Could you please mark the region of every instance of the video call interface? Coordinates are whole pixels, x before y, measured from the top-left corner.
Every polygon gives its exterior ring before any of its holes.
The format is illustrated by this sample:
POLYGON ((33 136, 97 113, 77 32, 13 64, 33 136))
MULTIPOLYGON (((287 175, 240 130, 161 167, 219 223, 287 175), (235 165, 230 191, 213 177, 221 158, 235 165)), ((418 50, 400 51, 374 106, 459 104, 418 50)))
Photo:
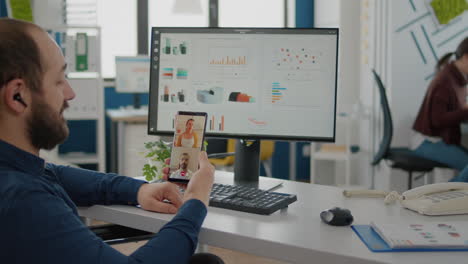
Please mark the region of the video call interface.
POLYGON ((181 179, 190 180, 194 172, 198 170, 198 160, 200 151, 203 144, 203 136, 205 125, 205 116, 180 115, 176 115, 174 121, 175 130, 174 135, 171 157, 169 177, 173 179, 181 179))
POLYGON ((210 135, 244 135, 317 138, 334 138, 336 101, 337 40, 338 36, 337 29, 304 31, 300 30, 276 33, 250 31, 244 34, 232 29, 214 33, 206 31, 190 33, 190 29, 163 29, 153 28, 151 83, 151 104, 156 105, 157 111, 150 108, 150 114, 157 117, 150 121, 150 133, 156 131, 174 131, 174 116, 177 111, 208 112, 206 133, 210 135))

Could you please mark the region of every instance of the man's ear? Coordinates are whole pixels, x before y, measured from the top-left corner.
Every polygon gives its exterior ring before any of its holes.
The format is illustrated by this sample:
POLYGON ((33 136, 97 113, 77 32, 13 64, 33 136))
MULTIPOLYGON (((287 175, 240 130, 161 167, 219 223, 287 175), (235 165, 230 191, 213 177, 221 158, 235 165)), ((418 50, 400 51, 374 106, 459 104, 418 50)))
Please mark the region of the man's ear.
POLYGON ((10 81, 2 88, 3 91, 2 96, 2 100, 4 103, 5 107, 17 113, 20 113, 25 111, 27 107, 27 103, 24 102, 29 100, 25 99, 29 97, 29 92, 23 79, 18 78, 10 81))

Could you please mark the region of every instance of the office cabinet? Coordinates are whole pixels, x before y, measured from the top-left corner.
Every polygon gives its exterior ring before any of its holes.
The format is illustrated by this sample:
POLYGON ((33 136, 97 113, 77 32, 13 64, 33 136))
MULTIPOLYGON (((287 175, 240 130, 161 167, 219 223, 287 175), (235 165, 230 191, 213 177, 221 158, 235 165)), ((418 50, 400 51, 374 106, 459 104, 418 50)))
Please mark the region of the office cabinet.
POLYGON ((78 138, 74 137, 69 138, 75 140, 74 145, 67 142, 51 151, 47 156, 54 161, 61 163, 69 163, 84 166, 95 165, 96 169, 103 172, 105 171, 105 134, 104 111, 104 90, 101 77, 100 46, 100 29, 97 27, 63 27, 56 29, 51 29, 47 30, 51 36, 56 40, 57 44, 61 47, 68 65, 67 70, 67 78, 76 95, 74 99, 68 102, 70 107, 63 113, 71 128, 71 135, 75 136, 81 132, 73 131, 73 122, 88 120, 93 124, 80 129, 90 129, 95 130, 90 133, 80 133, 87 135, 78 138), (95 142, 94 149, 82 148, 82 146, 89 145, 89 142, 95 142))
POLYGON ((310 160, 311 164, 310 171, 310 183, 317 183, 317 171, 320 161, 333 161, 335 166, 335 170, 338 163, 344 163, 344 174, 343 176, 335 171, 334 182, 337 185, 342 182, 347 186, 351 185, 351 166, 352 158, 355 157, 351 150, 352 118, 345 115, 337 115, 336 143, 326 143, 312 142, 310 148, 310 160), (340 179, 341 176, 344 180, 340 179))

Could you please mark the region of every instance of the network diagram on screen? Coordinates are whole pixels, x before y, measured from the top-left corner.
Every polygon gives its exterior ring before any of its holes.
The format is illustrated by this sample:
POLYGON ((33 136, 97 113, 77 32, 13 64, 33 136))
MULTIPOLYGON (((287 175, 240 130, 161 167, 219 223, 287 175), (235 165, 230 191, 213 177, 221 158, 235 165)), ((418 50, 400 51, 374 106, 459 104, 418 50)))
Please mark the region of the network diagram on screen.
POLYGON ((150 123, 150 131, 175 131, 175 115, 177 111, 195 111, 208 113, 206 132, 211 135, 222 134, 228 135, 239 134, 244 135, 292 137, 334 138, 335 123, 338 34, 337 29, 321 30, 270 30, 220 29, 216 31, 187 29, 153 28, 151 84, 153 91, 150 104, 157 104, 156 123, 150 123))

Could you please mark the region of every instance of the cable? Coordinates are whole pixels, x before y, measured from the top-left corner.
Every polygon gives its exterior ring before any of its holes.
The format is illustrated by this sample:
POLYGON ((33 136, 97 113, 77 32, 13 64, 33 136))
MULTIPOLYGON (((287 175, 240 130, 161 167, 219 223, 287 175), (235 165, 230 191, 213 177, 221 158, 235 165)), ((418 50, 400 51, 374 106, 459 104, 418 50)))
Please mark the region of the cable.
POLYGON ((349 198, 353 197, 372 198, 382 198, 386 197, 389 193, 389 192, 377 190, 344 190, 343 193, 344 196, 349 198))

